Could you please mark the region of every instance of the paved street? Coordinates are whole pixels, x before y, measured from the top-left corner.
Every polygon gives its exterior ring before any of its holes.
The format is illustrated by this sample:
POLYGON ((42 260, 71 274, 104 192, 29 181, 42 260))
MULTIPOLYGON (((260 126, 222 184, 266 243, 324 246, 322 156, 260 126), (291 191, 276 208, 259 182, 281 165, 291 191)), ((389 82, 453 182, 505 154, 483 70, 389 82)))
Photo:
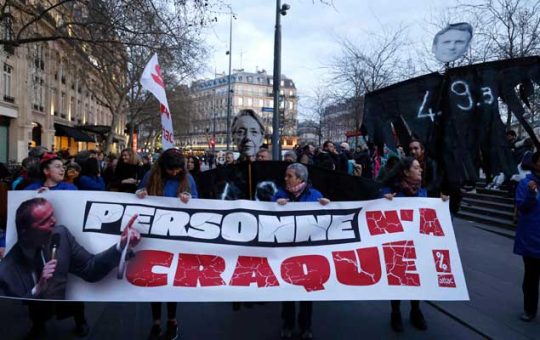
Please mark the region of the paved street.
MULTIPOLYGON (((313 331, 316 339, 394 338, 435 339, 480 339, 484 338, 505 339, 540 339, 540 318, 525 324, 518 319, 522 309, 521 283, 522 269, 521 258, 512 254, 513 239, 478 228, 469 222, 455 219, 455 228, 471 299, 469 302, 431 302, 422 304, 429 328, 425 333, 414 329, 408 322, 408 305, 404 303, 402 309, 406 331, 398 336, 390 330, 389 323, 390 306, 387 301, 367 302, 318 302, 314 304, 313 331)), ((181 303, 178 308, 182 339, 278 339, 280 328, 280 307, 278 303, 271 303, 233 312, 230 303, 181 303)), ((146 303, 87 303, 87 313, 91 330, 88 339, 146 339, 150 326, 150 306, 146 303)), ((17 339, 24 335, 30 324, 24 307, 17 301, 0 300, 0 339, 17 339)), ((73 325, 71 320, 49 322, 49 339, 65 339, 71 337, 70 332, 73 325)))

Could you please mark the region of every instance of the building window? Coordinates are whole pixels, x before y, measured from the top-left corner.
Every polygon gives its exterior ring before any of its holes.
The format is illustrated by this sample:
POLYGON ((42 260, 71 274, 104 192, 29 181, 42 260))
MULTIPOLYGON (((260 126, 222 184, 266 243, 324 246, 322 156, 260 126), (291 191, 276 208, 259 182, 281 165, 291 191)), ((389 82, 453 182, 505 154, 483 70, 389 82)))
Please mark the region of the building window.
POLYGON ((44 45, 42 44, 37 44, 33 45, 33 50, 32 52, 34 60, 34 65, 36 70, 44 70, 44 45))
POLYGON ((65 65, 61 64, 59 72, 60 79, 62 84, 65 84, 66 82, 64 66, 65 65))
POLYGON ((69 114, 70 114, 71 121, 75 121, 75 118, 77 115, 75 103, 75 98, 73 97, 71 97, 70 102, 70 110, 69 114))
POLYGON ((3 84, 4 100, 10 102, 14 102, 14 98, 12 96, 12 76, 13 68, 9 65, 5 63, 4 62, 3 71, 3 84))
POLYGON ((33 88, 33 109, 37 111, 43 112, 44 110, 44 103, 45 99, 44 90, 44 83, 43 79, 39 77, 35 77, 34 79, 33 88))
POLYGON ((60 97, 60 101, 59 110, 62 118, 66 118, 65 111, 66 113, 66 94, 63 92, 62 92, 60 97))
POLYGON ((56 116, 60 115, 59 114, 58 101, 59 101, 57 89, 51 89, 51 102, 53 105, 54 113, 52 113, 56 116))

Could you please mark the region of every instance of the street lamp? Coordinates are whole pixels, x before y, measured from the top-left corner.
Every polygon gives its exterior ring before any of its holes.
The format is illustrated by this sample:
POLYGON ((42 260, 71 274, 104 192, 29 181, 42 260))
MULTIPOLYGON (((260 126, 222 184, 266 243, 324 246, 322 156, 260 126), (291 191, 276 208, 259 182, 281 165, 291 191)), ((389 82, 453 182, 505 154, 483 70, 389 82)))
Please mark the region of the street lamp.
POLYGON ((231 7, 228 5, 230 13, 230 20, 229 49, 226 54, 229 56, 228 75, 228 79, 227 102, 227 113, 226 122, 227 126, 226 137, 226 142, 227 150, 230 150, 231 134, 231 107, 232 103, 231 96, 232 91, 231 88, 231 76, 232 54, 232 22, 233 18, 236 19, 236 17, 233 12, 231 7))
POLYGON ((290 5, 286 4, 281 5, 281 0, 276 0, 276 21, 275 30, 274 53, 274 63, 273 86, 273 100, 274 104, 273 106, 272 137, 272 156, 274 160, 281 160, 281 150, 279 128, 279 101, 281 77, 281 32, 280 15, 286 15, 288 10, 290 9, 290 5))

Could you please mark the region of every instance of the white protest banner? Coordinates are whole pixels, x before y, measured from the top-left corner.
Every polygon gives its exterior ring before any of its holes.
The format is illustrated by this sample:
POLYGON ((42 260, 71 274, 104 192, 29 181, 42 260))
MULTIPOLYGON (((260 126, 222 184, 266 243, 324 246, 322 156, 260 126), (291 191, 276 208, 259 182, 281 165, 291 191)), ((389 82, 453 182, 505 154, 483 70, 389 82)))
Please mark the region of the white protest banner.
POLYGON ((162 128, 162 141, 163 149, 165 150, 175 146, 173 128, 171 116, 166 95, 164 81, 162 77, 157 54, 154 54, 153 56, 145 67, 140 80, 142 86, 156 97, 160 103, 160 107, 162 128))
MULTIPOLYGON (((52 204, 57 225, 65 225, 78 242, 93 254, 102 252, 118 242, 122 230, 133 215, 138 214, 134 227, 143 235, 140 244, 134 249, 135 257, 128 261, 125 277, 117 279, 116 268, 100 281, 88 283, 73 275, 68 276, 66 298, 72 300, 109 301, 274 301, 297 300, 376 300, 393 299, 416 300, 468 300, 468 294, 447 203, 439 199, 423 198, 401 198, 356 202, 332 202, 324 207, 317 203, 291 203, 281 206, 274 202, 228 201, 192 199, 186 205, 174 198, 150 197, 139 199, 130 193, 57 191, 41 194, 52 204)), ((9 197, 8 249, 16 243, 15 213, 21 203, 36 196, 36 191, 10 191, 9 197)), ((0 269, 17 247, 13 247, 0 264, 0 269)), ((67 259, 58 257, 59 264, 67 259)), ((0 283, 7 278, 0 277, 0 283)))

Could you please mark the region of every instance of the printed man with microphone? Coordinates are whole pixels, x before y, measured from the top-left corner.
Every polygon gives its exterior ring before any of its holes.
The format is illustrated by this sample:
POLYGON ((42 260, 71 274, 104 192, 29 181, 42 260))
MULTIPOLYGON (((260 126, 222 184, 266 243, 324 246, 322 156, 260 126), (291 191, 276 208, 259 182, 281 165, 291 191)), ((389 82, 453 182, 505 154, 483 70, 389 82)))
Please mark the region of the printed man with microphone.
POLYGON ((128 244, 128 248, 136 246, 140 240, 140 234, 131 227, 137 216, 133 217, 123 231, 119 242, 108 249, 96 255, 91 254, 78 244, 74 237, 65 226, 57 225, 52 205, 45 198, 34 198, 22 203, 16 211, 16 225, 18 237, 18 241, 0 263, 0 296, 7 296, 32 299, 42 299, 61 300, 65 299, 65 292, 69 273, 78 276, 87 281, 94 282, 101 280, 113 269, 118 266, 123 248, 128 244), (128 242, 128 233, 131 237, 128 242))

